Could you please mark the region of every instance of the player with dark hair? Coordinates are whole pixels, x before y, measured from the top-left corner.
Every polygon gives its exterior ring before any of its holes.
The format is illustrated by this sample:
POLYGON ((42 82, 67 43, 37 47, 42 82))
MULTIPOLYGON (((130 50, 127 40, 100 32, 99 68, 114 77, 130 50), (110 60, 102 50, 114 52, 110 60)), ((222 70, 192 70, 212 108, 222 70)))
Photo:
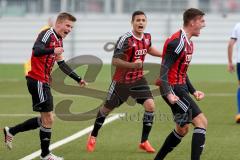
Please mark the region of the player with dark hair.
POLYGON ((63 160, 63 158, 56 156, 49 151, 49 147, 51 138, 51 130, 54 119, 53 114, 53 99, 50 88, 51 78, 50 74, 52 70, 53 66, 56 61, 63 72, 75 80, 82 87, 88 84, 79 76, 66 64, 62 55, 64 51, 63 46, 63 40, 71 31, 76 20, 76 18, 70 14, 65 12, 59 14, 56 21, 54 28, 49 28, 40 32, 35 42, 32 50, 31 63, 31 68, 26 77, 28 89, 32 97, 32 103, 33 111, 40 112, 40 117, 35 117, 13 127, 4 127, 5 142, 6 146, 10 149, 12 149, 12 141, 14 136, 18 133, 40 128, 41 153, 40 159, 45 160, 63 160))
POLYGON ((183 23, 183 28, 179 30, 166 40, 164 45, 162 61, 160 72, 160 92, 163 98, 170 107, 174 116, 176 127, 168 136, 165 141, 155 158, 155 160, 163 160, 167 154, 173 150, 181 141, 181 140, 188 132, 189 128, 189 124, 192 123, 195 128, 194 129, 192 139, 192 147, 191 160, 200 160, 200 156, 204 147, 205 141, 205 137, 207 125, 207 120, 194 100, 190 97, 189 92, 193 95, 197 101, 204 99, 204 93, 200 91, 195 90, 188 77, 187 72, 188 67, 192 58, 193 50, 193 42, 191 41, 191 37, 200 35, 200 30, 205 26, 204 13, 198 9, 190 8, 184 12, 183 17, 184 25, 183 23))
POLYGON ((143 33, 147 23, 147 19, 145 13, 141 11, 135 11, 132 15, 132 31, 126 33, 120 37, 116 44, 112 61, 112 65, 116 67, 115 73, 113 76, 112 82, 109 88, 109 91, 104 105, 100 108, 95 121, 93 130, 89 136, 87 143, 87 149, 89 152, 93 152, 95 148, 98 132, 105 120, 107 116, 114 108, 118 107, 125 102, 128 98, 130 96, 135 99, 137 103, 144 105, 145 111, 143 117, 143 126, 141 142, 138 147, 149 153, 155 152, 155 149, 149 144, 148 137, 153 124, 154 112, 155 104, 154 103, 152 94, 146 80, 143 75, 143 64, 145 57, 147 53, 151 54, 151 55, 160 57, 161 53, 156 48, 152 47, 151 42, 151 35, 148 33, 143 33))

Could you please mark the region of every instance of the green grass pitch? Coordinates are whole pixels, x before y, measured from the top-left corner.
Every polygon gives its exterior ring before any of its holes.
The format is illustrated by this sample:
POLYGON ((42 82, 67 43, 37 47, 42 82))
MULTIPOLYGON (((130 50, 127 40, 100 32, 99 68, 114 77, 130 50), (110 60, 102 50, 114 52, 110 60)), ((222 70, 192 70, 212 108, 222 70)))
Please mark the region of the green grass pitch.
MULTIPOLYGON (((197 89, 205 92, 206 96, 204 100, 198 103, 200 107, 207 117, 209 124, 207 131, 206 145, 202 156, 202 160, 234 160, 239 159, 240 155, 239 147, 240 141, 239 137, 240 133, 240 126, 234 122, 234 118, 236 111, 236 96, 237 82, 236 75, 227 73, 225 65, 191 65, 188 74, 192 82, 197 89)), ((138 149, 138 144, 140 140, 142 124, 141 120, 143 109, 140 105, 130 106, 126 103, 114 111, 114 113, 127 113, 126 117, 113 122, 103 127, 99 135, 95 152, 91 153, 86 152, 86 145, 87 135, 53 150, 55 154, 63 156, 67 160, 153 160, 155 154, 148 154, 143 152, 138 149)), ((27 90, 26 81, 23 74, 23 65, 7 65, 1 64, 0 69, 0 129, 7 125, 10 126, 21 122, 37 114, 32 112, 31 103, 31 98, 27 90)), ((1 130, 2 143, 0 145, 0 160, 17 160, 39 149, 39 143, 38 130, 17 134, 14 139, 14 148, 10 151, 5 148, 3 141, 3 134, 1 130)), ((155 93, 156 113, 156 118, 149 139, 153 146, 158 150, 169 133, 173 129, 174 125, 169 107, 165 104, 160 96, 155 93)), ((56 117, 53 130, 52 139, 52 143, 58 141, 75 133, 93 124, 94 120, 82 121, 65 121, 56 117)), ((66 95, 53 91, 54 99, 54 103, 57 104, 63 100, 68 99, 73 101, 70 111, 75 114, 88 111, 100 105, 102 101, 98 99, 89 97, 66 95)), ((192 127, 190 132, 176 149, 167 156, 166 160, 183 160, 190 159, 192 127)), ((89 88, 107 92, 110 82, 110 65, 105 65, 102 69, 95 82, 89 83, 89 88)), ((77 73, 84 73, 86 67, 77 69, 77 73)), ((68 78, 65 83, 77 85, 68 78)), ((152 84, 151 89, 157 89, 152 84)), ((159 66, 153 69, 159 70, 159 66)))

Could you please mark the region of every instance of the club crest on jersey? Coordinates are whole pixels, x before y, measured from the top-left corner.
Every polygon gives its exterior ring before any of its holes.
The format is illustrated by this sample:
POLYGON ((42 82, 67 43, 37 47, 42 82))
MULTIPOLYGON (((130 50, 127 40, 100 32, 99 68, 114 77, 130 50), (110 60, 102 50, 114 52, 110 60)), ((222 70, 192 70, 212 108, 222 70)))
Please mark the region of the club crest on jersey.
POLYGON ((148 54, 147 53, 147 49, 143 49, 139 50, 136 50, 135 52, 135 56, 140 56, 148 54))
POLYGON ((145 39, 145 42, 148 46, 150 42, 149 39, 145 39))
POLYGON ((189 48, 185 48, 184 51, 188 53, 192 53, 193 52, 192 47, 187 47, 189 48))
POLYGON ((192 59, 192 55, 186 55, 185 61, 187 62, 185 63, 190 63, 191 59, 192 59))

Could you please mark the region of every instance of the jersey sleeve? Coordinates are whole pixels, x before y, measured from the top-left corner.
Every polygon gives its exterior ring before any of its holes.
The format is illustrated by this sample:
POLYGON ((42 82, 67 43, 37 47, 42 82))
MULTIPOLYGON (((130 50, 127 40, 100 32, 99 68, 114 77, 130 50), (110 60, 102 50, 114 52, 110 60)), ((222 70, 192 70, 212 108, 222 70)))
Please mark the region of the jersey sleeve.
POLYGON ((149 39, 149 47, 153 46, 152 45, 152 40, 151 35, 152 34, 148 33, 149 39))
POLYGON ((231 35, 231 39, 237 39, 238 36, 237 35, 239 28, 240 30, 240 25, 238 24, 236 24, 233 30, 231 35))
POLYGON ((49 30, 44 30, 46 31, 43 31, 39 34, 37 39, 34 44, 33 48, 34 54, 34 56, 41 56, 45 55, 52 54, 54 53, 54 49, 50 49, 46 47, 49 45, 50 41, 50 37, 52 33, 51 32, 53 31, 49 30))
POLYGON ((192 94, 197 90, 193 87, 192 83, 191 83, 189 78, 187 74, 186 81, 186 82, 188 89, 191 94, 192 94))
POLYGON ((171 88, 168 81, 168 73, 173 64, 176 62, 184 46, 183 44, 182 48, 178 47, 181 45, 181 42, 179 42, 179 39, 176 39, 168 43, 166 51, 166 53, 163 58, 163 60, 161 66, 160 72, 161 86, 164 95, 170 94, 171 88))
POLYGON ((83 79, 67 65, 64 60, 61 61, 57 62, 59 66, 60 69, 67 75, 76 81, 79 82, 83 79))
POLYGON ((117 58, 124 59, 124 56, 126 55, 124 55, 129 48, 128 39, 128 37, 127 37, 121 36, 123 37, 120 37, 115 46, 113 57, 113 58, 117 58))

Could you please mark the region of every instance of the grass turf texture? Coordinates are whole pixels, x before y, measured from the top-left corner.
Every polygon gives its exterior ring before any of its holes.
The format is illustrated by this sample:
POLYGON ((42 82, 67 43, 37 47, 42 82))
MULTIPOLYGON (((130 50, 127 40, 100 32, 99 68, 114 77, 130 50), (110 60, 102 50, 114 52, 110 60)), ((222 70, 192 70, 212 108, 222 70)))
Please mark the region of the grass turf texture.
MULTIPOLYGON (((191 81, 197 89, 205 92, 206 98, 202 101, 198 103, 208 119, 209 125, 207 132, 206 146, 202 156, 202 160, 228 160, 239 159, 240 155, 239 148, 239 140, 240 126, 234 122, 234 118, 236 111, 236 100, 235 95, 237 87, 236 75, 227 73, 225 65, 192 65, 189 70, 188 74, 191 81)), ((91 153, 87 153, 85 147, 86 145, 87 135, 58 148, 53 151, 56 155, 60 155, 69 160, 106 160, 110 159, 119 160, 152 160, 156 154, 148 154, 143 152, 138 149, 138 145, 141 136, 143 108, 139 105, 132 107, 125 103, 119 108, 114 111, 114 113, 127 113, 127 116, 108 125, 104 126, 99 135, 95 152, 91 153)), ((0 127, 2 128, 6 125, 11 126, 21 122, 33 116, 31 105, 31 98, 27 90, 26 81, 23 74, 23 69, 22 65, 9 65, 5 64, 0 66, 0 127)), ((7 150, 2 142, 0 146, 0 160, 12 160, 19 159, 39 149, 39 130, 35 130, 16 135, 13 143, 14 147, 12 151, 7 150)), ((168 134, 172 131, 174 124, 172 121, 171 112, 159 95, 155 97, 156 109, 156 117, 152 131, 149 138, 152 145, 158 150, 168 134)), ((94 120, 82 121, 64 121, 56 117, 53 130, 52 139, 52 143, 71 135, 93 124, 94 120)), ((53 91, 54 103, 57 104, 61 101, 67 99, 72 100, 71 112, 75 114, 93 109, 100 105, 102 101, 94 98, 81 96, 75 96, 63 94, 53 91)), ((166 160, 183 160, 190 159, 191 141, 192 129, 186 137, 185 137, 179 146, 167 156, 166 160)), ((111 70, 109 65, 104 65, 95 82, 89 84, 89 88, 95 89, 107 92, 111 80, 110 72, 111 70)), ((80 76, 86 69, 86 67, 76 69, 80 76)), ((65 83, 77 85, 71 79, 67 78, 65 83)), ((154 67, 154 70, 158 71, 160 67, 154 67)), ((157 87, 151 86, 152 90, 157 87)), ((3 133, 1 132, 2 139, 3 141, 3 133)))

